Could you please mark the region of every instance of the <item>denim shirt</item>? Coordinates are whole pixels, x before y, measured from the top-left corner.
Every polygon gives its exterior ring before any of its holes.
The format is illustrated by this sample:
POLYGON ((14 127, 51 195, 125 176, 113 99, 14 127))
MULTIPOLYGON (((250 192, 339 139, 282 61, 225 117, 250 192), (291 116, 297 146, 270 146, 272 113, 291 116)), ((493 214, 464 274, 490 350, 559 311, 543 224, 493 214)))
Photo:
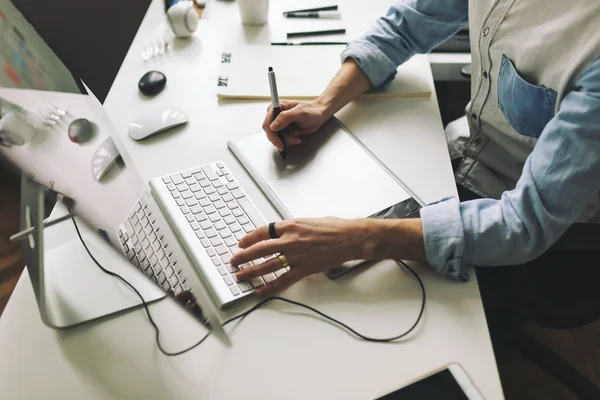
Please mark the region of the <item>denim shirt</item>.
MULTIPOLYGON (((518 77, 510 59, 502 57, 502 71, 496 76, 507 90, 499 90, 497 105, 513 128, 522 135, 536 138, 535 146, 525 161, 514 189, 505 191, 499 197, 460 202, 454 197, 443 199, 422 209, 421 213, 426 253, 429 263, 440 272, 462 281, 469 280, 468 265, 488 266, 521 264, 536 258, 553 244, 567 228, 581 216, 589 203, 598 199, 600 191, 600 57, 590 63, 577 78, 573 88, 564 94, 556 110, 549 109, 548 114, 537 112, 524 112, 519 103, 524 107, 537 96, 549 102, 558 101, 551 91, 528 91, 527 85, 516 85, 518 77)), ((397 66, 415 54, 428 52, 463 27, 468 21, 468 0, 408 0, 395 3, 384 17, 380 18, 361 39, 352 42, 342 54, 342 60, 353 57, 376 88, 384 87, 394 78, 397 66)))

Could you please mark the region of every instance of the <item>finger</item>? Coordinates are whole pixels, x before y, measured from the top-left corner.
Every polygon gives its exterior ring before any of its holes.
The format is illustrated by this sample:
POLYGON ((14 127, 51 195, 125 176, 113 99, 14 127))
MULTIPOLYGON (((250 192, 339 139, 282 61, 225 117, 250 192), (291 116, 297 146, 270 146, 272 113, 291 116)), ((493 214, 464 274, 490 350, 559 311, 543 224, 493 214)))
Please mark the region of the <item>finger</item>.
POLYGON ((282 247, 282 242, 279 238, 274 240, 262 241, 247 248, 234 255, 230 261, 232 266, 237 266, 245 263, 251 261, 258 259, 262 257, 267 257, 280 252, 282 247))
POLYGON ((303 276, 298 269, 291 269, 290 271, 285 273, 278 278, 271 282, 263 286, 259 287, 256 291, 257 296, 264 297, 268 297, 273 295, 287 288, 301 279, 303 276))
POLYGON ((267 113, 272 110, 272 104, 268 103, 270 104, 267 106, 267 113))
POLYGON ((252 279, 281 269, 283 264, 279 258, 275 257, 257 265, 253 267, 246 268, 235 274, 237 278, 240 281, 252 279))
MULTIPOLYGON (((247 234, 238 242, 238 247, 243 248, 251 247, 250 246, 259 242, 271 239, 269 231, 269 225, 264 225, 247 234)), ((275 230, 277 233, 277 223, 275 223, 275 230)))
POLYGON ((284 111, 279 114, 275 120, 271 123, 269 127, 272 131, 276 132, 286 128, 287 126, 296 121, 298 117, 298 113, 293 109, 284 111))
POLYGON ((299 101, 289 100, 280 100, 280 107, 282 111, 290 110, 300 104, 300 102, 299 101))

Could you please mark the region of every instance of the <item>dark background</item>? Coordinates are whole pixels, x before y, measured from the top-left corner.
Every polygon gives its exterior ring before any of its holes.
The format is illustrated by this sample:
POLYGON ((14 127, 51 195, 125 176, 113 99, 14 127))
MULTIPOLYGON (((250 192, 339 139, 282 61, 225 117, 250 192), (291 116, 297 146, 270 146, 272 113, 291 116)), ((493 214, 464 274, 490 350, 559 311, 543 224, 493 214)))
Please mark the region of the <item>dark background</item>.
POLYGON ((14 4, 22 13, 71 71, 75 78, 83 80, 96 96, 103 103, 149 6, 150 0, 13 0, 14 4))

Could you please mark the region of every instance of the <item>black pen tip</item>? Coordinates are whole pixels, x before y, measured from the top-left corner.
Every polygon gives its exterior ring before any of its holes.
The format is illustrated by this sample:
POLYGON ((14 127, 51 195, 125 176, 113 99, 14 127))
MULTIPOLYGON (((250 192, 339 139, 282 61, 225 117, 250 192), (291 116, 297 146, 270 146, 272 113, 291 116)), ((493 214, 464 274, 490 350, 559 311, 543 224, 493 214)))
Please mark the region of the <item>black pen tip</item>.
POLYGON ((273 68, 272 67, 268 67, 268 71, 271 72, 273 71, 273 68))

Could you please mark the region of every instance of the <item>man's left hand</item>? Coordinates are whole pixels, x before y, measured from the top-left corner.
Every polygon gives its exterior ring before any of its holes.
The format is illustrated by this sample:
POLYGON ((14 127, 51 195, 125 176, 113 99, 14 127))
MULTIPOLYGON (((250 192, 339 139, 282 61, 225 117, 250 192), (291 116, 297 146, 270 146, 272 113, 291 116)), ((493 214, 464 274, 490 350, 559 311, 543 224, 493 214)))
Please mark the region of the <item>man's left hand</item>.
POLYGON ((285 220, 275 224, 275 231, 279 237, 271 239, 268 225, 263 226, 248 234, 240 240, 239 247, 243 250, 233 256, 230 262, 232 266, 239 266, 251 261, 260 260, 252 267, 248 267, 237 273, 237 280, 243 281, 269 274, 282 269, 283 265, 281 259, 277 257, 261 260, 263 258, 281 254, 286 258, 291 268, 277 279, 257 288, 255 293, 262 297, 268 297, 288 287, 306 276, 327 270, 350 260, 363 259, 364 253, 363 249, 368 237, 368 221, 364 219, 348 220, 331 217, 326 218, 285 220))

